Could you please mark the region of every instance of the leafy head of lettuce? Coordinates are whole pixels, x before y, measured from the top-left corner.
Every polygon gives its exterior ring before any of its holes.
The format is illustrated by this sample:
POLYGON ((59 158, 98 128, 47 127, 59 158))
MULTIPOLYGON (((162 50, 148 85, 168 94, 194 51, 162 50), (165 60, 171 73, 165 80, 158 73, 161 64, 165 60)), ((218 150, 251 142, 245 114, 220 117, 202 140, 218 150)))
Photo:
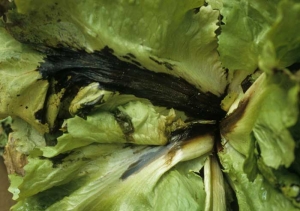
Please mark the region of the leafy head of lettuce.
POLYGON ((202 1, 190 0, 182 2, 171 0, 144 1, 126 0, 113 2, 103 1, 23 1, 0 1, 0 118, 0 145, 11 182, 10 190, 16 203, 11 210, 222 210, 300 210, 300 159, 299 155, 300 137, 299 105, 300 65, 300 37, 296 27, 300 21, 300 3, 295 0, 278 0, 271 2, 259 0, 212 0, 202 1))

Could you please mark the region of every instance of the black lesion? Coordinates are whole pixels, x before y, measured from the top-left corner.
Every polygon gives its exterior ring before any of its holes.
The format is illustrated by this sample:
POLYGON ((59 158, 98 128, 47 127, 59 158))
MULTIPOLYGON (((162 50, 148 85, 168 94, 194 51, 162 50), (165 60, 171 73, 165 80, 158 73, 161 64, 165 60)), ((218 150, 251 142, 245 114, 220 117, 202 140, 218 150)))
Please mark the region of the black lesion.
POLYGON ((142 66, 139 62, 135 60, 131 60, 132 63, 138 66, 142 67, 142 66))
POLYGON ((113 112, 115 119, 122 130, 122 131, 125 135, 129 135, 133 133, 134 131, 134 127, 132 123, 131 118, 130 116, 123 112, 118 109, 117 109, 113 112))
POLYGON ((291 65, 288 67, 286 68, 288 69, 293 73, 300 72, 300 62, 296 63, 295 63, 291 65))
POLYGON ((173 66, 175 66, 167 62, 164 62, 165 67, 170 70, 173 70, 173 66))
POLYGON ((136 59, 136 56, 134 54, 130 53, 126 54, 133 59, 136 59))
POLYGON ((150 56, 149 59, 155 62, 156 64, 161 65, 162 65, 162 62, 159 61, 153 57, 150 56))
POLYGON ((137 60, 136 62, 136 58, 133 54, 129 53, 126 55, 121 57, 136 65, 142 67, 142 66, 137 60))
POLYGON ((215 131, 217 127, 217 125, 213 124, 209 124, 193 123, 189 124, 187 123, 185 127, 179 128, 178 128, 174 131, 172 131, 169 138, 169 142, 178 142, 188 140, 197 136, 205 134, 209 132, 213 134, 215 131))
POLYGON ((244 93, 248 90, 253 83, 252 75, 249 75, 242 81, 241 86, 244 93))
POLYGON ((12 1, 6 0, 2 0, 4 1, 0 1, 0 18, 2 17, 4 22, 7 22, 7 19, 6 14, 7 14, 9 10, 11 10, 15 8, 14 2, 12 1))
POLYGON ((131 57, 130 57, 126 55, 121 57, 125 58, 123 59, 131 60, 131 57))
POLYGON ((83 51, 74 51, 63 49, 54 49, 46 51, 48 55, 44 62, 40 64, 39 70, 44 78, 49 78, 53 77, 62 84, 75 85, 81 84, 86 85, 92 82, 99 82, 102 87, 108 90, 118 91, 122 94, 132 94, 138 97, 147 99, 157 106, 163 106, 169 108, 174 108, 183 111, 189 116, 194 118, 218 120, 224 117, 225 113, 220 107, 221 98, 209 92, 204 93, 183 79, 166 73, 157 73, 121 60, 113 54, 113 50, 107 47, 102 50, 94 53, 87 53, 83 51))
MULTIPOLYGON (((9 135, 9 133, 13 132, 13 131, 10 124, 9 124, 4 121, 3 120, 0 124, 0 128, 2 128, 2 129, 7 136, 9 135)), ((1 137, 1 132, 0 135, 1 137)))
POLYGON ((173 70, 174 65, 168 62, 163 61, 165 62, 163 62, 158 60, 153 57, 149 56, 151 57, 148 58, 154 62, 159 65, 163 65, 169 70, 173 70))
MULTIPOLYGON (((40 123, 45 124, 46 123, 44 114, 45 114, 44 108, 42 109, 41 109, 37 111, 34 113, 35 119, 39 121, 40 123)), ((26 106, 25 108, 27 109, 29 107, 26 106)))

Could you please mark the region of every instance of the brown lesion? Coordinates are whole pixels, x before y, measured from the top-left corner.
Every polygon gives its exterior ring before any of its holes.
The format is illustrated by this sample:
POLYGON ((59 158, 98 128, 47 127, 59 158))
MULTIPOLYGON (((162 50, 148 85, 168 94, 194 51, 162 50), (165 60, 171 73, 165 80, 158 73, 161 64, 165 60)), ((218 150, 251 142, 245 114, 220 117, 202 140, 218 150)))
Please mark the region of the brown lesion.
POLYGON ((236 110, 223 119, 220 124, 220 131, 222 135, 228 134, 229 133, 233 131, 236 126, 237 122, 242 119, 245 113, 247 106, 248 105, 250 100, 249 98, 246 98, 241 101, 236 109, 236 110))
POLYGON ((25 175, 24 167, 27 163, 27 160, 26 155, 18 151, 16 145, 15 147, 15 142, 13 136, 10 134, 9 136, 7 145, 5 146, 4 155, 3 153, 4 162, 6 166, 8 174, 17 174, 23 176, 25 175))
POLYGON ((121 129, 128 143, 134 143, 135 141, 133 137, 134 129, 133 122, 132 124, 131 117, 129 115, 122 111, 118 109, 117 109, 113 111, 115 119, 117 122, 117 123, 121 129))

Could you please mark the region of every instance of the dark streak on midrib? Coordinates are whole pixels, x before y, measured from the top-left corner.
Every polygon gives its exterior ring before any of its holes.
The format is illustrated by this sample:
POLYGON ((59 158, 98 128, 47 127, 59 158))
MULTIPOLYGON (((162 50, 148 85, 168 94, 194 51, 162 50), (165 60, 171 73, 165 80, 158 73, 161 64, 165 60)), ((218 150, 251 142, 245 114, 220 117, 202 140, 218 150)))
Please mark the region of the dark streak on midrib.
POLYGON ((164 146, 157 146, 153 148, 151 152, 143 155, 135 162, 131 164, 121 176, 120 179, 124 180, 133 175, 139 172, 148 166, 157 159, 163 157, 167 158, 166 162, 170 162, 175 155, 177 150, 187 144, 190 139, 198 137, 199 138, 208 134, 214 134, 216 130, 216 125, 208 125, 196 124, 189 127, 184 129, 185 130, 180 130, 172 134, 170 140, 173 140, 168 145, 164 146))
POLYGON ((220 126, 221 134, 226 136, 226 134, 231 133, 234 129, 239 120, 241 120, 244 114, 246 109, 249 102, 249 98, 247 98, 240 102, 236 110, 229 115, 221 121, 220 126))
MULTIPOLYGON (((170 146, 162 147, 163 146, 159 147, 158 146, 155 150, 157 151, 153 151, 149 153, 143 155, 135 162, 131 164, 121 176, 120 179, 125 180, 132 175, 133 175, 139 172, 144 168, 146 167, 152 162, 156 159, 163 155, 169 150, 170 146)), ((174 144, 175 143, 170 144, 173 146, 174 144)))
POLYGON ((53 77, 60 79, 66 76, 72 76, 76 79, 74 83, 79 83, 97 81, 100 85, 106 89, 118 91, 123 94, 132 94, 138 97, 149 99, 154 105, 177 109, 186 112, 186 114, 195 118, 210 119, 219 120, 224 116, 224 112, 220 107, 221 98, 210 93, 204 93, 200 91, 192 85, 180 78, 164 73, 156 73, 127 62, 122 61, 112 54, 112 50, 106 47, 101 51, 90 54, 83 51, 73 51, 62 49, 53 50, 51 54, 47 56, 44 63, 41 63, 39 70, 44 78, 53 77))

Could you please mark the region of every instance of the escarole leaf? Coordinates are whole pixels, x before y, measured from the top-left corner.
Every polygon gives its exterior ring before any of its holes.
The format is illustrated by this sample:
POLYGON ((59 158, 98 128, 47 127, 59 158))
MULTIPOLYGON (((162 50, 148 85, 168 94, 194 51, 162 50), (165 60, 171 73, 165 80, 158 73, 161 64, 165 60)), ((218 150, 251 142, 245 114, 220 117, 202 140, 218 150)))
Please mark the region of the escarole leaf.
POLYGON ((74 49, 84 49, 90 52, 103 49, 107 45, 121 59, 139 65, 156 72, 165 72, 183 78, 204 92, 210 92, 219 96, 224 92, 227 82, 225 72, 222 68, 217 50, 217 41, 216 34, 219 12, 208 6, 204 6, 204 1, 191 0, 183 2, 178 2, 170 0, 158 0, 154 2, 147 1, 143 2, 135 1, 120 1, 113 3, 106 1, 97 1, 93 0, 76 2, 70 0, 41 2, 33 0, 29 2, 15 1, 17 9, 7 14, 10 22, 7 26, 9 30, 17 39, 38 45, 56 47, 66 47, 74 49))
POLYGON ((59 209, 68 210, 97 210, 101 209, 108 210, 124 209, 129 210, 138 210, 142 208, 146 210, 165 210, 167 205, 180 210, 188 209, 192 210, 203 210, 205 196, 202 179, 192 172, 201 170, 204 163, 205 155, 211 151, 213 146, 213 137, 207 134, 190 140, 171 143, 165 146, 153 147, 142 146, 128 147, 124 145, 106 144, 94 144, 76 149, 69 153, 49 159, 35 156, 29 156, 28 163, 24 168, 26 172, 24 177, 14 175, 10 176, 12 184, 10 188, 18 202, 12 209, 17 210, 55 210, 59 209), (164 200, 174 199, 174 204, 166 204, 164 200), (174 186, 178 188, 179 192, 173 190, 174 186))

